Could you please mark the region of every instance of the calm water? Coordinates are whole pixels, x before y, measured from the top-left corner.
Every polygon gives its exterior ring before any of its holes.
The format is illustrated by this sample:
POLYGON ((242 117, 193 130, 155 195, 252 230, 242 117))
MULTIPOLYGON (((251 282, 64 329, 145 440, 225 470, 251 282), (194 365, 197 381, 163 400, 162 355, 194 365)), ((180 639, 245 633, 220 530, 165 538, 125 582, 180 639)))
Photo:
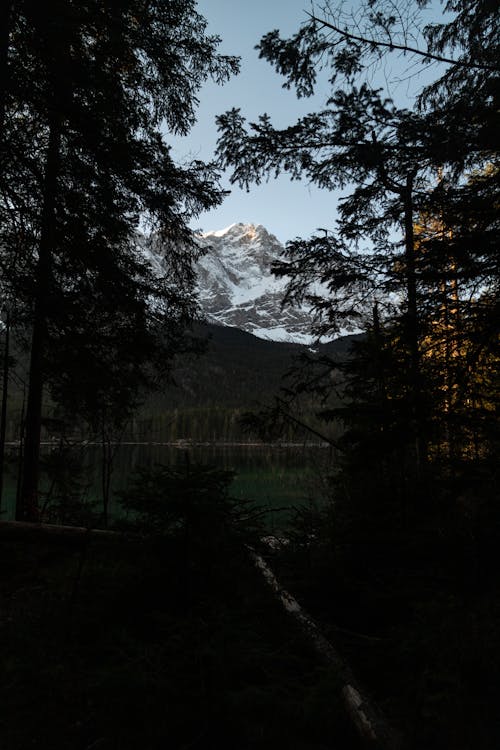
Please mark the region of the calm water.
MULTIPOLYGON (((330 450, 320 447, 223 446, 182 447, 154 444, 120 445, 114 450, 111 488, 113 493, 126 489, 134 470, 140 467, 153 467, 159 464, 174 464, 185 463, 210 465, 233 471, 235 475, 231 489, 233 496, 249 499, 269 509, 269 526, 281 524, 290 511, 282 510, 318 499, 322 491, 320 478, 325 468, 331 461, 330 450)), ((101 450, 99 446, 86 446, 81 448, 86 466, 86 497, 100 503, 102 499, 100 467, 101 463, 101 450)), ((17 468, 13 460, 6 478, 2 503, 2 518, 6 519, 14 516, 17 468)), ((45 456, 50 456, 50 448, 44 448, 45 456)), ((42 486, 48 487, 46 480, 42 486)))

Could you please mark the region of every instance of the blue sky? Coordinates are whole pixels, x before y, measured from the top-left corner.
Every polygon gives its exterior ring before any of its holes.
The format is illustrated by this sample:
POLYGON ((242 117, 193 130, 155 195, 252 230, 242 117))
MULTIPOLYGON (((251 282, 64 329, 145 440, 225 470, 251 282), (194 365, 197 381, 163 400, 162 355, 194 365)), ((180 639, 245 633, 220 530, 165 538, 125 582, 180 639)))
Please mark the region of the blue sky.
MULTIPOLYGON (((251 121, 264 112, 270 114, 275 125, 286 126, 305 113, 316 110, 324 104, 328 93, 327 89, 319 90, 314 98, 298 100, 293 90, 282 89, 283 80, 266 61, 258 60, 258 51, 253 48, 265 33, 277 28, 284 37, 293 34, 306 18, 306 11, 312 9, 309 0, 199 0, 198 7, 209 23, 208 31, 222 37, 221 52, 241 56, 241 72, 223 87, 206 84, 201 92, 197 123, 187 138, 172 139, 174 158, 181 160, 191 157, 212 160, 217 137, 215 116, 233 107, 241 108, 242 114, 251 121)), ((286 176, 252 188, 248 193, 224 180, 224 187, 231 189, 231 193, 220 207, 202 215, 195 226, 205 231, 222 228, 234 222, 261 223, 283 242, 298 236, 308 236, 319 227, 332 227, 335 220, 338 195, 319 190, 302 182, 290 182, 286 176)))

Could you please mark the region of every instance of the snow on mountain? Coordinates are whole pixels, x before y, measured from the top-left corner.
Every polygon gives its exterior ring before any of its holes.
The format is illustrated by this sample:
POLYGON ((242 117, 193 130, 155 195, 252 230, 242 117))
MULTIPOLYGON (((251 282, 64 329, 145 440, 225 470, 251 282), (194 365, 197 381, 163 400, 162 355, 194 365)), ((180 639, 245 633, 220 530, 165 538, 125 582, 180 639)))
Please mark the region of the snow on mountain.
POLYGON ((284 246, 261 225, 237 223, 222 230, 204 233, 197 239, 204 253, 198 262, 199 299, 207 318, 211 322, 237 327, 262 338, 279 341, 310 342, 310 316, 302 309, 281 308, 286 282, 271 275, 271 263, 278 259, 284 246))
MULTIPOLYGON (((303 308, 281 307, 286 281, 271 275, 271 264, 280 257, 283 247, 279 240, 261 225, 235 223, 224 229, 198 234, 197 241, 203 252, 197 264, 199 301, 208 321, 217 324, 236 327, 265 339, 309 344, 313 339, 310 333, 311 315, 303 308)), ((153 267, 161 266, 161 256, 150 252, 153 267)))

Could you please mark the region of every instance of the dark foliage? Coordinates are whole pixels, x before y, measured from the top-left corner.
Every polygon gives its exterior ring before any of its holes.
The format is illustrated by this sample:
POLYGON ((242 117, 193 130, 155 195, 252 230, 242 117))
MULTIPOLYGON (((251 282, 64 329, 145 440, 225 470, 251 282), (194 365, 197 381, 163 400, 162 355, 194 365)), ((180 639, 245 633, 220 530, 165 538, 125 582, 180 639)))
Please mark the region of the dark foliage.
POLYGON ((499 696, 492 679, 498 660, 498 597, 491 572, 498 568, 498 319, 498 139, 498 10, 490 2, 443 3, 451 18, 419 29, 419 9, 428 3, 379 3, 327 6, 288 40, 273 31, 261 40, 260 53, 301 97, 313 94, 326 71, 332 88, 326 107, 280 130, 265 115, 249 125, 236 109, 219 117, 221 164, 232 168, 232 181, 246 187, 284 172, 327 189, 344 188, 336 228, 290 242, 275 272, 288 279, 288 301, 308 301, 315 311, 318 336, 356 326, 365 332, 345 362, 316 360, 308 374, 299 373, 287 396, 287 410, 301 394, 316 394, 325 404, 319 415, 328 422, 340 419, 345 427, 330 478, 329 503, 300 509, 280 561, 296 589, 323 618, 402 728, 412 748, 497 746, 498 725, 484 720, 483 702, 492 713, 499 696), (396 50, 426 62, 447 61, 447 70, 430 86, 421 91, 413 111, 398 108, 385 92, 368 85, 374 66, 396 50), (331 402, 341 383, 342 403, 331 402))
POLYGON ((69 413, 102 427, 105 422, 124 423, 143 388, 152 386, 167 368, 173 353, 184 347, 184 330, 197 314, 192 263, 196 254, 188 220, 223 199, 214 167, 196 160, 182 167, 174 162, 164 133, 186 134, 194 122, 198 89, 207 78, 223 83, 238 67, 236 59, 216 54, 219 39, 206 33, 206 20, 196 12, 195 2, 128 2, 106 6, 92 0, 77 5, 61 0, 44 5, 20 0, 11 4, 4 87, 5 127, 2 134, 1 215, 2 276, 7 300, 15 300, 16 326, 25 330, 31 354, 27 407, 22 514, 35 515, 43 386, 69 413), (168 250, 165 278, 157 278, 138 249, 135 233, 141 222, 161 238, 168 250))
POLYGON ((449 24, 428 26, 422 33, 430 58, 449 49, 458 53, 457 61, 436 83, 423 90, 414 111, 400 109, 381 91, 357 81, 359 72, 372 64, 375 57, 389 53, 383 39, 406 32, 416 21, 409 6, 394 13, 394 5, 381 2, 364 5, 351 22, 372 25, 373 42, 354 41, 347 25, 342 28, 328 20, 343 12, 325 6, 326 23, 312 17, 293 38, 283 41, 275 31, 263 38, 259 50, 301 97, 315 91, 318 70, 328 69, 332 89, 326 108, 278 131, 266 115, 250 125, 236 109, 219 117, 219 157, 222 165, 233 168, 231 179, 244 187, 284 172, 327 189, 350 188, 340 203, 337 227, 307 239, 289 241, 283 260, 276 264, 275 273, 288 279, 287 299, 290 303, 307 301, 316 313, 315 333, 332 334, 353 325, 372 332, 369 349, 364 348, 348 389, 349 403, 344 412, 353 446, 359 444, 360 431, 391 455, 391 440, 406 446, 405 466, 416 465, 411 477, 424 476, 426 464, 442 465, 445 475, 454 465, 492 457, 497 447, 492 428, 498 406, 498 293, 500 280, 496 244, 498 232, 498 171, 496 143, 487 136, 494 126, 499 71, 493 62, 498 42, 493 33, 496 13, 488 3, 472 2, 464 9, 451 3, 446 7, 455 15, 449 24))
POLYGON ((178 566, 179 550, 175 540, 163 537, 160 544, 150 540, 128 547, 89 546, 83 559, 77 551, 37 544, 20 550, 19 545, 2 545, 0 561, 1 636, 4 647, 0 658, 4 679, 0 688, 3 709, 0 724, 4 749, 22 750, 31 744, 41 748, 85 750, 93 745, 103 750, 197 746, 207 748, 272 748, 284 744, 292 750, 321 750, 335 742, 347 750, 357 747, 335 698, 337 687, 335 675, 317 666, 313 655, 265 588, 243 550, 228 550, 230 557, 219 555, 209 567, 210 577, 200 558, 192 569, 189 597, 178 566))
POLYGON ((214 554, 231 539, 242 543, 256 538, 261 530, 259 509, 242 500, 231 497, 229 486, 234 476, 233 472, 218 469, 214 467, 191 464, 187 453, 185 463, 174 466, 158 466, 155 470, 139 469, 126 492, 121 493, 120 502, 131 524, 142 532, 182 538, 187 545, 205 546, 208 554, 214 554))

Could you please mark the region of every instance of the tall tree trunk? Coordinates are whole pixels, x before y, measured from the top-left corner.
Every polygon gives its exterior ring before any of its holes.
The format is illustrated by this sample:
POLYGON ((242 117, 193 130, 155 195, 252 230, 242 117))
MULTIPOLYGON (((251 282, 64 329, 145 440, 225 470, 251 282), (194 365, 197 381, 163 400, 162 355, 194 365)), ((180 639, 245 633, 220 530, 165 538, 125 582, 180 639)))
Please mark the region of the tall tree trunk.
POLYGON ((43 202, 39 254, 36 272, 36 285, 28 389, 21 497, 16 513, 16 520, 39 521, 38 500, 38 490, 42 402, 44 380, 43 359, 47 336, 47 304, 50 288, 52 254, 54 243, 56 215, 55 216, 57 183, 60 161, 60 142, 61 136, 60 115, 55 111, 51 111, 49 123, 49 136, 43 192, 43 202))
POLYGON ((101 437, 102 443, 102 486, 103 508, 103 513, 102 515, 104 528, 107 528, 109 517, 108 519, 110 495, 111 479, 113 469, 112 465, 113 459, 113 453, 110 436, 106 434, 105 423, 105 418, 103 415, 103 421, 101 437))
MULTIPOLYGON (((449 466, 452 473, 456 456, 456 450, 460 442, 460 438, 452 428, 453 422, 452 416, 456 406, 455 402, 457 386, 456 360, 459 354, 460 346, 460 327, 459 294, 455 260, 451 257, 447 263, 445 277, 442 283, 441 289, 443 297, 443 305, 444 367, 444 436, 449 466)), ((446 230, 442 224, 442 235, 452 239, 452 230, 446 230)))
POLYGON ((23 391, 22 402, 19 425, 19 437, 18 460, 18 465, 16 483, 16 509, 20 506, 22 475, 22 471, 24 452, 24 425, 25 417, 26 395, 26 385, 23 381, 23 391))
POLYGON ((0 510, 1 512, 4 476, 5 448, 6 435, 7 413, 8 386, 9 372, 9 354, 10 332, 10 316, 7 312, 5 327, 4 351, 3 364, 3 372, 2 393, 1 404, 0 427, 0 510))
POLYGON ((422 392, 419 341, 418 310, 416 275, 414 225, 413 216, 413 185, 414 177, 411 173, 407 175, 406 188, 403 193, 406 278, 407 306, 406 315, 406 343, 409 355, 411 412, 415 439, 416 467, 418 474, 425 460, 426 456, 423 433, 422 414, 422 392))

